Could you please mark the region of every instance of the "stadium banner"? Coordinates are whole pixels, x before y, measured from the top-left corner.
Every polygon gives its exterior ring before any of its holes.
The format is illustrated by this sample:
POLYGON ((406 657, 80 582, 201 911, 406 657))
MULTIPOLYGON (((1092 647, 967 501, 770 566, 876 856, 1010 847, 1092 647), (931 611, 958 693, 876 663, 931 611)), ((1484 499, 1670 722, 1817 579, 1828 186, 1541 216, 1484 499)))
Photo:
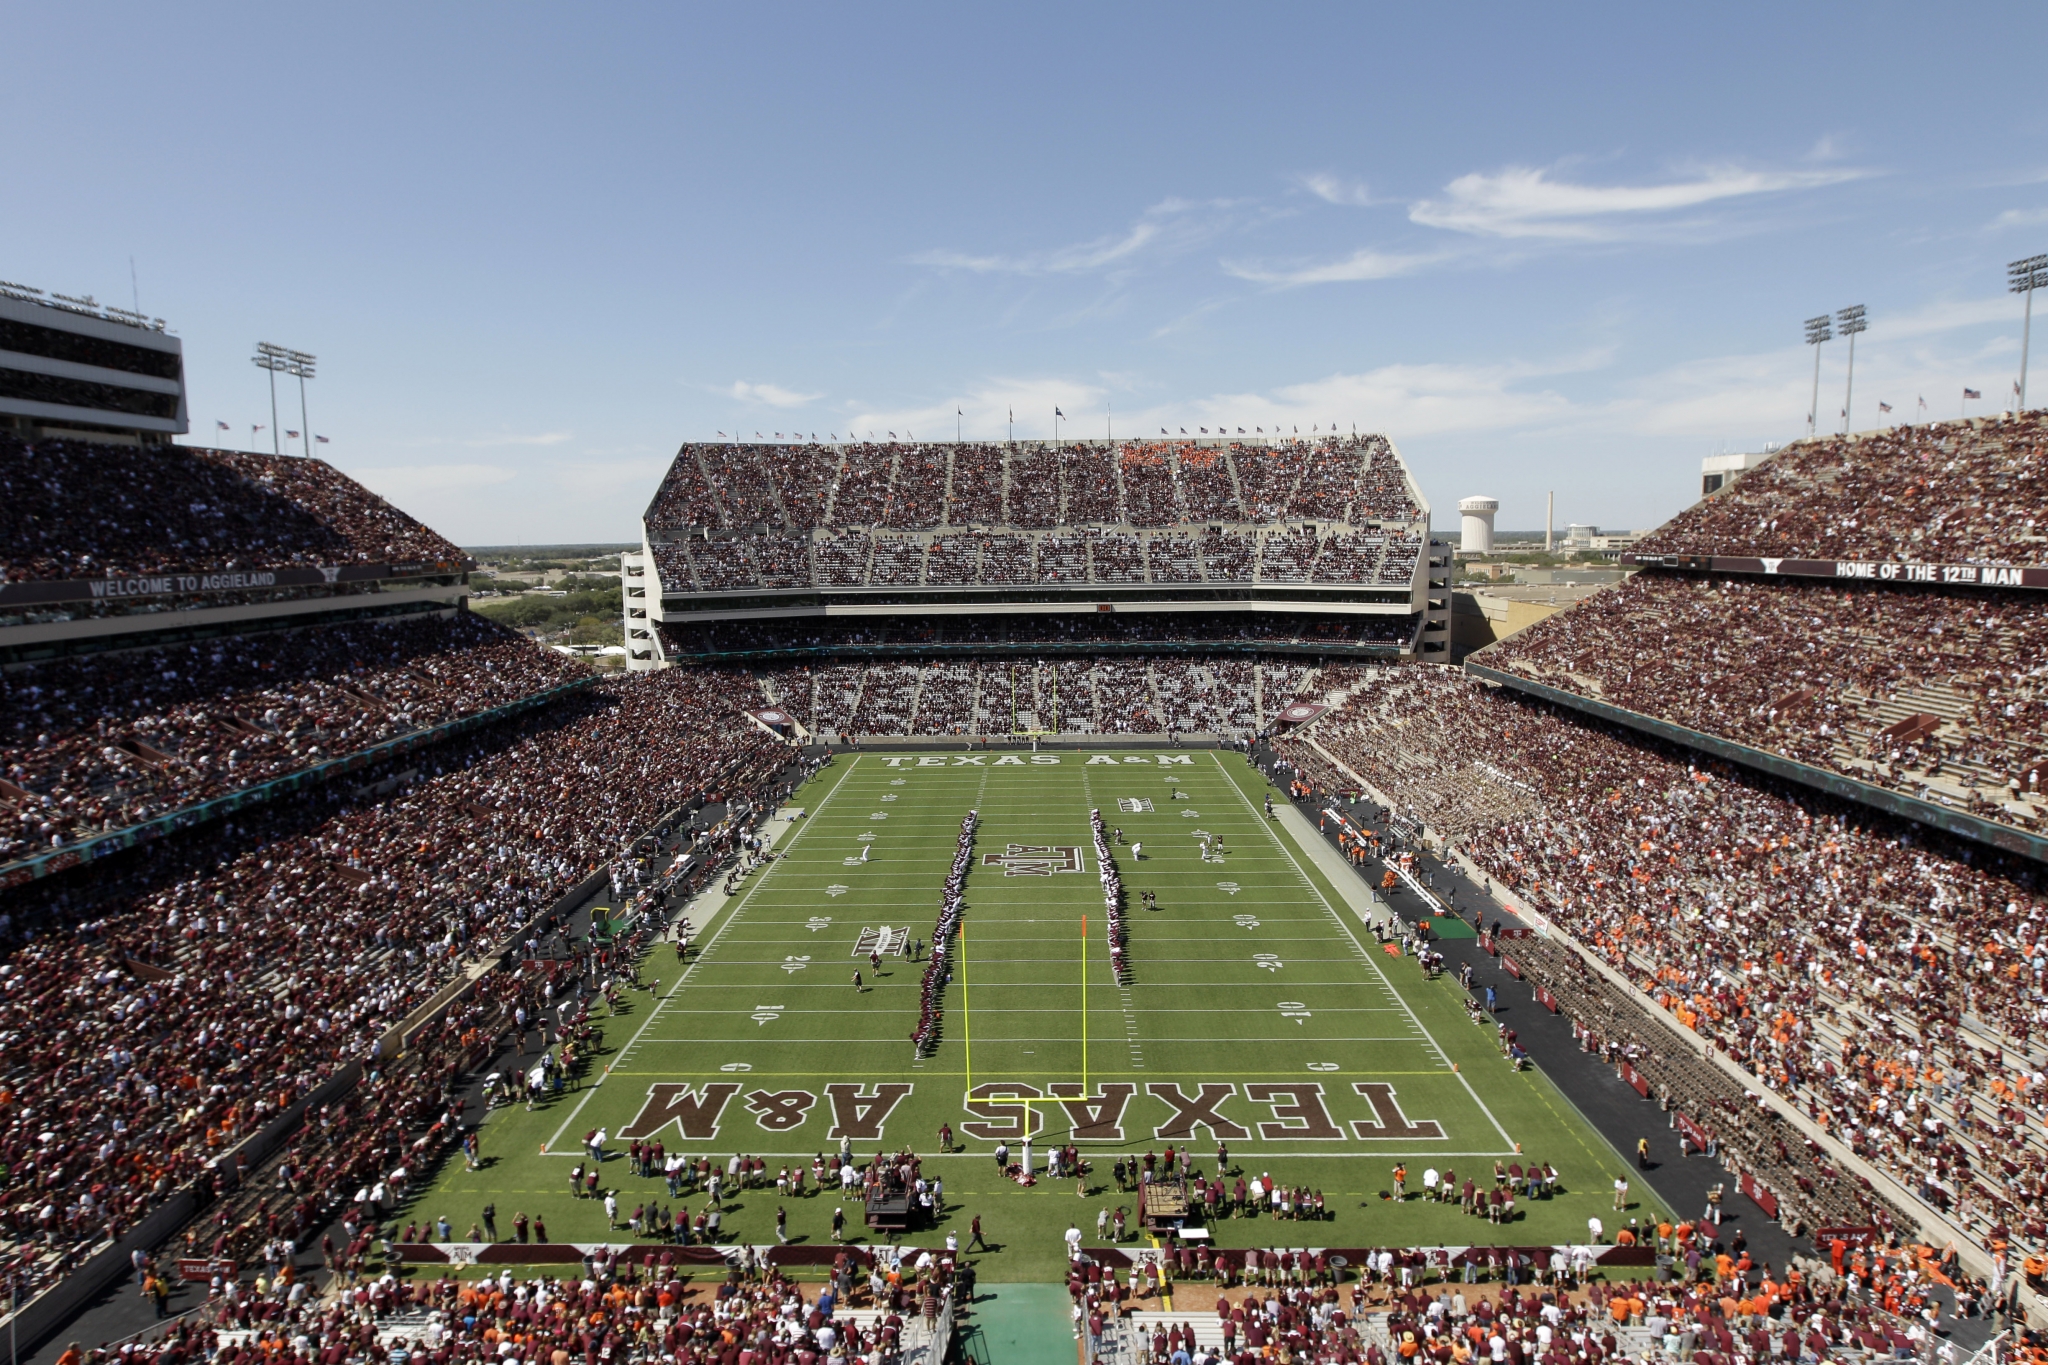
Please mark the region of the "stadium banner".
POLYGON ((1318 704, 1297 702, 1282 709, 1277 715, 1280 722, 1287 725, 1301 725, 1313 720, 1324 712, 1327 708, 1318 704))
POLYGON ((1769 1217, 1775 1220, 1778 1216, 1779 1206, 1777 1197, 1748 1173, 1743 1173, 1740 1178, 1739 1187, 1741 1192, 1760 1208, 1769 1217))
POLYGON ((1679 1132, 1696 1148, 1704 1153, 1711 1144, 1711 1139, 1704 1129, 1681 1111, 1675 1114, 1675 1125, 1679 1132))
POLYGON ((1649 1098, 1649 1086, 1646 1080, 1631 1064, 1624 1062, 1619 1065, 1619 1073, 1622 1079, 1645 1098, 1649 1098))
POLYGON ((291 566, 118 576, 90 579, 33 581, 0 585, 0 607, 91 600, 113 601, 174 595, 205 595, 308 586, 323 586, 467 571, 468 565, 441 563, 335 565, 331 566, 291 566))
POLYGON ((1537 987, 1535 994, 1536 1001, 1554 1014, 1558 1013, 1560 1008, 1555 995, 1546 987, 1537 987))
POLYGON ((1752 574, 1945 586, 1993 586, 2048 590, 2048 566, 1981 565, 1868 560, 1850 560, 1624 553, 1620 562, 1641 566, 1736 574, 1752 574))
POLYGON ((1499 959, 1502 969, 1510 976, 1518 980, 1523 979, 1523 972, 1520 966, 1510 957, 1503 955, 1499 959))
POLYGON ((1881 1240, 1881 1230, 1873 1225, 1857 1226, 1831 1226, 1814 1229, 1811 1240, 1816 1248, 1827 1248, 1829 1243, 1839 1240, 1847 1247, 1861 1247, 1875 1244, 1881 1240))
POLYGON ((218 1275, 225 1284, 236 1280, 238 1273, 238 1263, 229 1259, 178 1259, 177 1264, 179 1278, 186 1283, 209 1283, 218 1275))

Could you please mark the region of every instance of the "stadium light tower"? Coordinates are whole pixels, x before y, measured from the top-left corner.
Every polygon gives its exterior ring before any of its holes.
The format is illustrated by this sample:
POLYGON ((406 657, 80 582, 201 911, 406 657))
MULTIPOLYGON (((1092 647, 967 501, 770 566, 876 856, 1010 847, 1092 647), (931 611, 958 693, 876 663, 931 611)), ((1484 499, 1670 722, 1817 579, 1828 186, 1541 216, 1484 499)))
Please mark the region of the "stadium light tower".
POLYGON ((251 362, 269 373, 274 454, 281 454, 275 387, 275 376, 277 372, 288 369, 290 352, 285 348, 266 342, 259 342, 251 362))
POLYGON ((313 439, 308 418, 305 385, 306 381, 315 377, 316 357, 308 353, 291 351, 286 354, 289 364, 287 372, 298 378, 301 398, 302 414, 302 454, 307 458, 311 457, 310 445, 313 439))
POLYGON ((1813 392, 1809 410, 1809 437, 1817 436, 1817 401, 1820 358, 1819 346, 1832 338, 1831 319, 1827 314, 1806 320, 1805 325, 1805 342, 1815 348, 1813 392))
POLYGON ((1867 329, 1864 305, 1857 306, 1837 311, 1836 320, 1839 334, 1849 338, 1849 350, 1843 419, 1845 436, 1853 429, 1851 418, 1851 405, 1853 394, 1853 365, 1855 336, 1867 329))
POLYGON ((2037 255, 2008 264, 2009 291, 2026 295, 2023 335, 2022 360, 2018 385, 2017 411, 2023 414, 2026 409, 2026 390, 2031 318, 2031 294, 2037 288, 2048 287, 2048 255, 2037 255))

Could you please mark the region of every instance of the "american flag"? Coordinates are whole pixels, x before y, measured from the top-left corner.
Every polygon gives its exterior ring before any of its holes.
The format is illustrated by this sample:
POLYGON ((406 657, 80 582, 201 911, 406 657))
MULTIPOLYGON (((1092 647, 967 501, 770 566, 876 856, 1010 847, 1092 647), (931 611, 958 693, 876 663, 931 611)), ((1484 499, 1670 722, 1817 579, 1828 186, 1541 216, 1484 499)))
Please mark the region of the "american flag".
POLYGON ((227 421, 217 420, 215 425, 217 430, 225 431, 230 429, 230 425, 227 421))
POLYGON ((298 439, 300 434, 299 431, 287 429, 285 435, 291 439, 298 439))
POLYGON ((1892 411, 1892 405, 1881 401, 1878 406, 1882 412, 1888 413, 1892 411))
POLYGON ((1981 399, 1982 395, 1980 391, 1966 387, 1963 391, 1963 395, 1965 399, 1981 399))
POLYGON ((322 444, 326 444, 330 443, 328 438, 323 435, 315 434, 314 439, 316 443, 322 444))

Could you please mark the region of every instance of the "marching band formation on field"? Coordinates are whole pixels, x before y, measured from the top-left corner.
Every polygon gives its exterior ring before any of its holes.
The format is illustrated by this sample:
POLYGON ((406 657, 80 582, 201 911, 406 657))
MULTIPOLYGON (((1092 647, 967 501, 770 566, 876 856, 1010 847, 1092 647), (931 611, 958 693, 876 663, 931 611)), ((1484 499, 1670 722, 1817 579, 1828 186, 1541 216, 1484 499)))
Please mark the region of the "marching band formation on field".
POLYGON ((1105 903, 1108 945, 1115 977, 1120 984, 1128 984, 1127 929, 1123 911, 1123 896, 1119 873, 1112 858, 1099 808, 1090 811, 1090 821, 1105 903))
POLYGON ((978 811, 971 809, 963 820, 954 861, 945 883, 941 909, 935 925, 931 949, 921 987, 919 1024, 911 1036, 918 1055, 927 1055, 936 1042, 942 1011, 938 1000, 944 985, 950 978, 950 950, 964 904, 963 899, 965 880, 972 858, 978 811))

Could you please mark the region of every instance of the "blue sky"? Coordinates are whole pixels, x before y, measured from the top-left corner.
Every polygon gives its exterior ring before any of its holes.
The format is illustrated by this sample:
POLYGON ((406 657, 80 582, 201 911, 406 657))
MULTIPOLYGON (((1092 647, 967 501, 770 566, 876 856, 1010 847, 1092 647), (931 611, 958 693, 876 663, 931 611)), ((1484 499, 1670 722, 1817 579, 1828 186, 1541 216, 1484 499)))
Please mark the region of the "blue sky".
MULTIPOLYGON (((1048 436, 1056 403, 1077 433, 1332 422, 1388 432, 1417 471, 1444 527, 1461 495, 1499 496, 1503 529, 1537 525, 1553 488, 1560 521, 1648 527, 1691 500, 1701 456, 1801 434, 1813 375, 1801 320, 1859 302, 1871 317, 1857 350, 1855 423, 1955 413, 1965 384, 1996 404, 2018 371, 2020 302, 2002 292, 2005 262, 2048 249, 2048 108, 2039 79, 2048 6, 1387 6, 170 6, 71 4, 9 7, 0 278, 128 305, 132 290, 184 337, 196 439, 270 420, 264 378, 247 360, 258 339, 318 353, 312 421, 329 458, 465 544, 626 538, 677 442, 732 431, 952 433, 958 407, 970 436, 1048 436)), ((1823 427, 1841 408, 1845 346, 1822 351, 1823 427)))

